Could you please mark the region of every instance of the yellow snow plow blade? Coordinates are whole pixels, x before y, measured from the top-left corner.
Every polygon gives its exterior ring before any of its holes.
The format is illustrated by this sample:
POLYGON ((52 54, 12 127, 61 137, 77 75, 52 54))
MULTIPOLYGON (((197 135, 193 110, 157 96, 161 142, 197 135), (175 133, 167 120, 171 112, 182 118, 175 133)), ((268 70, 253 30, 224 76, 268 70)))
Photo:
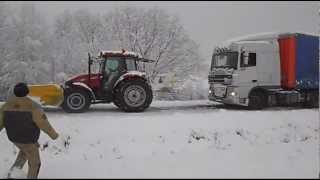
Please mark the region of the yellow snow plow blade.
POLYGON ((62 103, 64 99, 63 88, 61 87, 57 84, 45 84, 43 85, 29 85, 29 96, 37 98, 40 98, 40 103, 41 101, 42 105, 47 105, 58 106, 62 103))

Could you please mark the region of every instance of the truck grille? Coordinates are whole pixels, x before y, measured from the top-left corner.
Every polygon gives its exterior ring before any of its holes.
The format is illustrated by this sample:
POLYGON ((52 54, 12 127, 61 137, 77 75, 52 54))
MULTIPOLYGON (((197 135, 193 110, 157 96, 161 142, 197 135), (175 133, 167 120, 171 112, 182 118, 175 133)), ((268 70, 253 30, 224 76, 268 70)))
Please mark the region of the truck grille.
POLYGON ((231 79, 232 77, 232 75, 209 75, 208 78, 209 83, 218 82, 224 82, 224 78, 226 78, 231 79))

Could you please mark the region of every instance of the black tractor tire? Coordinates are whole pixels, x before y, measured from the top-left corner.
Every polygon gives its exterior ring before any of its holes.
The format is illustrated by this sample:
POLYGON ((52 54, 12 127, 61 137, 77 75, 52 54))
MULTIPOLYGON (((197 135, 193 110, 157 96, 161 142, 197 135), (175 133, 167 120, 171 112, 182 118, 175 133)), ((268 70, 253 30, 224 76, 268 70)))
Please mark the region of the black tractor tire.
POLYGON ((64 92, 64 100, 61 106, 64 111, 70 113, 82 113, 88 110, 91 104, 91 99, 89 95, 86 91, 79 89, 66 89, 64 92))
POLYGON ((153 94, 151 86, 146 81, 139 79, 135 79, 137 80, 124 81, 119 84, 116 89, 115 94, 114 104, 120 108, 122 110, 126 112, 141 112, 143 111, 150 106, 151 103, 153 98, 153 94))
POLYGON ((267 96, 264 92, 260 91, 253 91, 255 92, 251 92, 249 96, 249 104, 248 106, 250 110, 259 110, 263 109, 268 106, 268 100, 267 96))

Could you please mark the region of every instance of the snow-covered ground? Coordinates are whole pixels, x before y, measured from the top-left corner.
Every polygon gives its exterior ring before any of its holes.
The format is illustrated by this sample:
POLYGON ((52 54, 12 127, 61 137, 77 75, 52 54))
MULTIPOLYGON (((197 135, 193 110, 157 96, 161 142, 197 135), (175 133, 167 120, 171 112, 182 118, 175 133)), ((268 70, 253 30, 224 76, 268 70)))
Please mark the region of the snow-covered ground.
MULTIPOLYGON (((90 111, 82 114, 67 114, 56 108, 46 108, 47 115, 51 123, 61 135, 60 140, 52 141, 43 132, 40 138, 42 165, 39 176, 41 178, 277 178, 317 178, 319 174, 319 109, 281 108, 271 108, 261 111, 249 111, 241 109, 232 109, 204 100, 202 101, 191 101, 177 102, 157 101, 153 102, 148 110, 142 113, 126 113, 122 112, 112 105, 98 105, 92 106, 90 111)), ((16 149, 8 140, 3 130, 0 134, 0 175, 4 174, 11 165, 15 158, 16 149)), ((28 170, 26 165, 23 170, 28 170)))

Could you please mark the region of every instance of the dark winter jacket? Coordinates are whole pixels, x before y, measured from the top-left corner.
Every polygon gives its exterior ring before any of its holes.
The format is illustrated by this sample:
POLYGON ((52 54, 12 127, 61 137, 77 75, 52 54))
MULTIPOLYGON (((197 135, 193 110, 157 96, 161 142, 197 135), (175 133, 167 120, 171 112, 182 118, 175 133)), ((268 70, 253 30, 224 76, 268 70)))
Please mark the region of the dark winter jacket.
POLYGON ((37 142, 40 134, 40 130, 44 131, 47 134, 53 139, 57 139, 58 135, 52 127, 48 121, 47 118, 42 109, 41 106, 28 97, 12 97, 0 108, 0 131, 5 127, 7 134, 9 140, 15 143, 20 143, 24 144, 35 143, 37 142))

